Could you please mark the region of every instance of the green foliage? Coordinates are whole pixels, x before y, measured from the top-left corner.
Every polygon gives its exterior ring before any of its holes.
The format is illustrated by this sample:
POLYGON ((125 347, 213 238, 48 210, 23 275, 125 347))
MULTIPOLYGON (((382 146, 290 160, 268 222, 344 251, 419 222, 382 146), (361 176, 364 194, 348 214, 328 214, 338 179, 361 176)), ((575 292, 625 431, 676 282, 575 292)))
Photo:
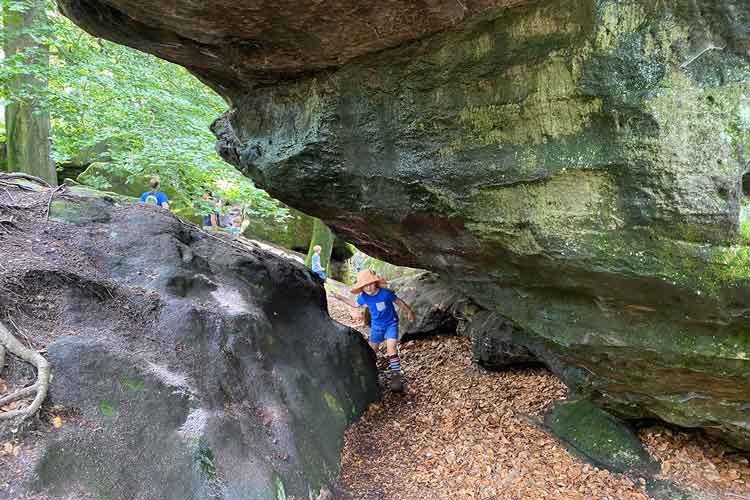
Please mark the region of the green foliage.
MULTIPOLYGON (((92 37, 57 12, 51 2, 48 9, 49 27, 33 31, 32 35, 50 46, 50 64, 48 69, 37 63, 29 51, 8 55, 0 66, 0 98, 4 101, 31 101, 50 112, 52 122, 53 156, 56 162, 70 160, 83 151, 95 150, 97 145, 107 144, 106 152, 92 159, 106 162, 105 171, 131 182, 144 176, 158 175, 163 185, 172 187, 178 194, 170 205, 178 211, 208 212, 212 208, 200 200, 208 189, 230 204, 241 204, 247 214, 269 216, 282 219, 287 216, 287 210, 218 157, 213 148, 215 140, 208 129, 210 122, 226 109, 224 101, 183 68, 130 48, 92 37), (48 89, 40 90, 23 85, 10 96, 7 83, 21 75, 34 74, 49 81, 48 89)), ((22 12, 29 3, 22 0, 0 0, 6 15, 22 12)), ((106 189, 111 187, 106 175, 86 180, 93 188, 106 189)))
POLYGON ((746 217, 742 217, 740 221, 740 232, 741 242, 746 245, 750 243, 750 220, 746 217))
POLYGON ((106 400, 102 400, 100 403, 99 408, 103 416, 110 417, 114 416, 115 410, 115 409, 111 402, 110 402, 106 400))

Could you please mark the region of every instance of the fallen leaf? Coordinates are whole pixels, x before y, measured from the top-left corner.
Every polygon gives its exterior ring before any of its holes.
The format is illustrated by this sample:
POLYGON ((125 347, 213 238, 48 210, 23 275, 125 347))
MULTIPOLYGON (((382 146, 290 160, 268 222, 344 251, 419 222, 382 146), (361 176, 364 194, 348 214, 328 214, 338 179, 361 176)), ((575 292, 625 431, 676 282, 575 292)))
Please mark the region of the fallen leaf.
POLYGON ((63 422, 61 417, 56 415, 52 421, 52 424, 54 428, 58 428, 62 427, 63 422))

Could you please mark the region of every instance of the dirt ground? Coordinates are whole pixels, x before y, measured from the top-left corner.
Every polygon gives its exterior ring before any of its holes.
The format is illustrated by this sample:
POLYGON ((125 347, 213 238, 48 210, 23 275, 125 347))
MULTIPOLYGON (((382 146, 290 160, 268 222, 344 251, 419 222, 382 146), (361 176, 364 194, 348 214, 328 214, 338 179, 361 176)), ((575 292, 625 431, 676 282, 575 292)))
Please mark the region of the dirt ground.
MULTIPOLYGON (((62 279, 75 279, 75 275, 90 276, 92 287, 97 280, 97 270, 82 252, 71 252, 67 242, 76 237, 75 230, 45 219, 52 194, 57 198, 66 196, 64 188, 54 191, 37 186, 32 190, 20 189, 12 183, 0 179, 0 320, 11 326, 22 343, 44 354, 47 345, 59 335, 69 333, 64 326, 56 327, 64 322, 60 306, 59 288, 62 282, 51 277, 53 273, 58 273, 62 279)), ((46 500, 48 496, 41 494, 20 494, 22 486, 39 454, 46 435, 76 416, 71 410, 43 403, 38 415, 18 426, 0 420, 0 500, 10 499, 17 500, 27 499, 46 500)), ((0 367, 0 397, 32 384, 37 376, 31 366, 12 355, 6 355, 5 366, 0 367)), ((0 413, 26 407, 31 403, 32 397, 0 407, 0 413)))
MULTIPOLYGON (((572 455, 558 442, 540 429, 538 419, 548 405, 565 396, 566 389, 555 376, 543 368, 517 368, 495 373, 485 370, 472 363, 468 339, 459 337, 434 337, 404 343, 401 348, 402 363, 407 383, 405 394, 386 393, 382 404, 372 405, 363 418, 346 433, 339 487, 350 500, 480 499, 487 500, 524 499, 648 499, 644 479, 624 477, 589 465, 572 455)), ((703 499, 750 499, 750 454, 738 451, 701 435, 657 426, 641 429, 641 437, 653 455, 663 463, 660 479, 669 479, 703 499)), ((350 315, 348 306, 334 298, 329 300, 329 311, 334 320, 364 330, 350 315)))

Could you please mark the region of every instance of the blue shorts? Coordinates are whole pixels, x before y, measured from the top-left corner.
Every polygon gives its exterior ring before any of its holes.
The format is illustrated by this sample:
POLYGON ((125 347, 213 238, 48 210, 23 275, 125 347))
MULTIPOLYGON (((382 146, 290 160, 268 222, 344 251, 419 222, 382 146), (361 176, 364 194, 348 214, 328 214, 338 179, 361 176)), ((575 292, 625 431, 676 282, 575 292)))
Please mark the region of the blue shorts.
POLYGON ((326 275, 324 271, 312 271, 319 276, 321 280, 325 281, 326 279, 326 275))
POLYGON ((394 340, 398 340, 398 323, 394 323, 384 326, 373 326, 371 329, 370 337, 369 341, 375 343, 380 343, 387 339, 394 340))

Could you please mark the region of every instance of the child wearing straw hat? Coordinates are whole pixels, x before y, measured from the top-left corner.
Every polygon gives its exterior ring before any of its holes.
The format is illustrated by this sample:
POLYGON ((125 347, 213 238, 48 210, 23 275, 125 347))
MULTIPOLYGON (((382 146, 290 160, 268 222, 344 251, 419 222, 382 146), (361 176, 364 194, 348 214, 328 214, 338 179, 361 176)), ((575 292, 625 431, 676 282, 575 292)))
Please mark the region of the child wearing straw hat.
POLYGON ((398 330, 399 320, 394 305, 402 309, 406 312, 409 321, 415 321, 415 315, 412 309, 391 290, 387 288, 386 281, 369 270, 361 270, 357 276, 357 281, 351 289, 351 294, 358 294, 356 301, 348 301, 353 307, 362 308, 367 305, 371 315, 371 332, 369 342, 371 347, 377 352, 381 343, 385 340, 390 373, 389 383, 391 390, 398 391, 402 390, 402 378, 400 360, 397 348, 399 339, 398 330))

